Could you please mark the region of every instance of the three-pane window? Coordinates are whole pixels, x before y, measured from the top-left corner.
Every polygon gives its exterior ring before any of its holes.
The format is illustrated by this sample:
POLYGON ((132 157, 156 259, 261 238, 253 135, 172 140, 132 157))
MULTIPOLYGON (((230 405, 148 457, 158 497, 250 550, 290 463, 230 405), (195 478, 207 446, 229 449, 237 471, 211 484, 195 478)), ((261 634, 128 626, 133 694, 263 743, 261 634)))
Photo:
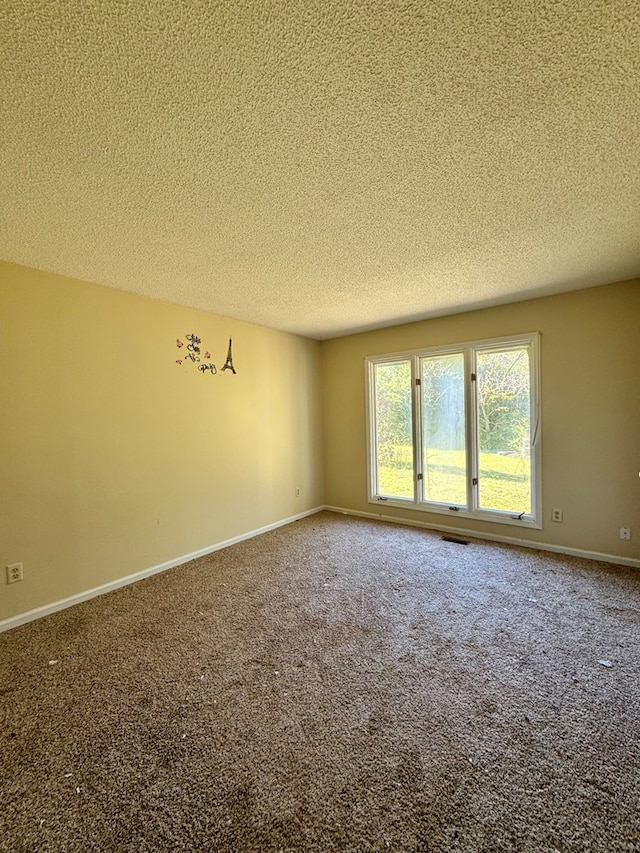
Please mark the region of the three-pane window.
POLYGON ((385 501, 402 506, 539 527, 540 472, 538 390, 538 334, 533 334, 384 356, 367 358, 370 501, 385 501))

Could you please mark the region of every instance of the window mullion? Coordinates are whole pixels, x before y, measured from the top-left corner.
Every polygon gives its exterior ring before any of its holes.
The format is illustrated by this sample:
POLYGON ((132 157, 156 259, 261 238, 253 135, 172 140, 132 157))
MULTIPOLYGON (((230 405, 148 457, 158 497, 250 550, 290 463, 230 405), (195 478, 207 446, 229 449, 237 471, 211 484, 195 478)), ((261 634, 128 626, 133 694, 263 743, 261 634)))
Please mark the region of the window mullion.
POLYGON ((419 504, 424 498, 422 427, 422 398, 420 357, 415 355, 412 359, 412 382, 413 392, 412 399, 414 470, 414 501, 419 504))
POLYGON ((470 348, 465 351, 465 366, 466 380, 465 384, 466 400, 466 439, 468 464, 467 477, 467 504, 470 512, 475 512, 478 507, 478 478, 479 474, 478 443, 477 437, 478 433, 478 416, 477 371, 476 354, 474 348, 470 348))

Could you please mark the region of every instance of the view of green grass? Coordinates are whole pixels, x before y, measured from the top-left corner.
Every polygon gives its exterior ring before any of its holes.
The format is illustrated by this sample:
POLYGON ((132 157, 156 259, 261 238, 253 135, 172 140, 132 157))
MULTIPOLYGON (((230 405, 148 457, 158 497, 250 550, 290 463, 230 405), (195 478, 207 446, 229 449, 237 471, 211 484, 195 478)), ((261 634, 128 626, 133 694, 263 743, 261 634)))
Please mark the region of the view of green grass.
MULTIPOLYGON (((504 455, 496 453, 479 453, 480 507, 521 513, 531 511, 530 478, 530 459, 517 455, 504 455)), ((424 466, 425 499, 453 504, 466 504, 466 485, 464 465, 464 451, 429 450, 424 466)), ((387 446, 381 456, 384 460, 378 469, 379 494, 387 496, 413 498, 413 474, 412 451, 410 446, 399 445, 387 446)))

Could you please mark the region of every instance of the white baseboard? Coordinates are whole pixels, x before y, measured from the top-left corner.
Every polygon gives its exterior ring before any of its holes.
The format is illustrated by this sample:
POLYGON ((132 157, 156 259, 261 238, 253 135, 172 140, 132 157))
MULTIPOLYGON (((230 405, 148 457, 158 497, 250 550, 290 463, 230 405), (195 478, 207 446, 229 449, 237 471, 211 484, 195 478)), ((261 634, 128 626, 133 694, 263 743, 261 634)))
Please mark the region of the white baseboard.
POLYGON ((158 565, 148 568, 74 595, 6 619, 0 622, 0 633, 51 614, 133 583, 155 574, 163 572, 215 551, 220 550, 322 511, 324 507, 320 506, 298 514, 212 545, 186 555, 181 556, 158 565))
POLYGON ((326 505, 323 509, 336 513, 423 528, 479 539, 520 546, 533 549, 565 554, 592 560, 627 566, 640 569, 640 559, 630 558, 544 543, 513 537, 476 531, 463 528, 406 519, 370 512, 357 511, 344 508, 326 505))
POLYGON ((640 559, 630 558, 543 543, 497 534, 491 534, 440 524, 411 520, 370 512, 358 511, 340 507, 326 505, 317 507, 204 548, 71 596, 0 621, 0 634, 11 629, 136 582, 145 578, 168 570, 198 558, 286 525, 324 510, 342 514, 466 536, 473 538, 520 546, 537 550, 566 554, 583 558, 636 568, 640 568, 640 559))

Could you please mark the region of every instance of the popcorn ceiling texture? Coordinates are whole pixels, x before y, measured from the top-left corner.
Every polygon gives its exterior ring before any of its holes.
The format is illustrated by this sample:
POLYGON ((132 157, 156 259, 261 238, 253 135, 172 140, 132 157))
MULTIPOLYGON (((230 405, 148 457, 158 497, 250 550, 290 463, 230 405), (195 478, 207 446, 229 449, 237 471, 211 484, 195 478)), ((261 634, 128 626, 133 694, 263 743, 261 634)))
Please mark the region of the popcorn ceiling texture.
POLYGON ((5 0, 0 6, 0 258, 318 338, 400 321, 634 277, 640 273, 640 5, 637 1, 497 2, 383 2, 237 0, 219 3, 5 0))

